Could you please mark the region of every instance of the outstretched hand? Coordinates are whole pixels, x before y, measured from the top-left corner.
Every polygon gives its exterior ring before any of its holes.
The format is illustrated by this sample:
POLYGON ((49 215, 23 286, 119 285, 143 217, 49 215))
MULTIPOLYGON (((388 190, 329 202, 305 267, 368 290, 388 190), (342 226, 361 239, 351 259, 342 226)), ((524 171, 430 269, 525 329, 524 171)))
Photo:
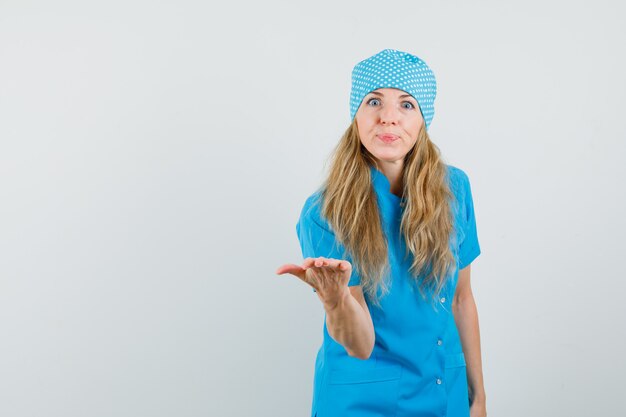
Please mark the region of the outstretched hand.
POLYGON ((348 284, 352 270, 352 266, 349 261, 321 257, 316 258, 306 258, 302 265, 288 264, 283 265, 277 269, 276 273, 280 275, 288 273, 297 277, 315 289, 318 296, 323 303, 326 310, 333 309, 342 299, 350 294, 348 284))

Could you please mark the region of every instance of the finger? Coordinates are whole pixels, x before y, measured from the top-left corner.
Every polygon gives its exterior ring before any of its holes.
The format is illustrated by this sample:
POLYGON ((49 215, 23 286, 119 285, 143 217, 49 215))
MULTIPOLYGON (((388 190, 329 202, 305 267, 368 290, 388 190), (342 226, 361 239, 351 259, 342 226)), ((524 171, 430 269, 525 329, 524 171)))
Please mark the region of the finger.
POLYGON ((334 268, 335 269, 339 269, 340 271, 341 267, 341 261, 334 261, 330 266, 334 268))
POLYGON ((302 264, 302 268, 306 269, 314 265, 314 263, 316 258, 311 258, 309 257, 305 259, 304 260, 302 264))
POLYGON ((327 266, 333 269, 337 269, 343 271, 347 269, 346 263, 341 260, 331 259, 330 259, 325 262, 325 266, 327 266))
POLYGON ((332 259, 334 258, 317 257, 319 258, 306 258, 301 267, 305 270, 312 267, 320 268, 327 267, 344 271, 348 268, 348 263, 342 260, 332 259))
POLYGON ((286 264, 282 265, 277 269, 275 273, 278 275, 281 275, 287 272, 289 268, 293 265, 289 264, 286 264))
POLYGON ((315 266, 320 267, 327 265, 328 261, 326 258, 322 257, 318 257, 315 261, 315 266))
POLYGON ((304 280, 305 272, 305 270, 299 266, 294 264, 287 264, 282 266, 275 272, 279 275, 285 274, 287 273, 295 276, 302 280, 304 280))
POLYGON ((332 259, 324 259, 322 262, 321 268, 322 267, 324 267, 330 269, 335 269, 336 267, 336 261, 332 259))
POLYGON ((322 257, 318 257, 316 258, 306 258, 303 263, 302 266, 304 269, 307 269, 311 267, 318 267, 322 265, 319 265, 319 261, 324 259, 326 259, 322 257))
POLYGON ((282 274, 286 273, 296 265, 292 264, 286 264, 282 265, 277 269, 275 273, 278 275, 282 275, 282 274))

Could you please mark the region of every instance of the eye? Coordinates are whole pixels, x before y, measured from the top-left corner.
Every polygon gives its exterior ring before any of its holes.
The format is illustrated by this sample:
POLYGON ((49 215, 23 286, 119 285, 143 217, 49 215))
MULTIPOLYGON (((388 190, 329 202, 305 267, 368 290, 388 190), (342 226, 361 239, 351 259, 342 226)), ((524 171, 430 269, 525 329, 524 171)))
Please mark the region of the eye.
POLYGON ((368 100, 367 102, 368 106, 369 104, 370 106, 373 101, 378 102, 379 102, 379 99, 375 98, 372 98, 368 100))
POLYGON ((407 104, 411 107, 404 107, 408 109, 413 109, 415 106, 409 101, 405 101, 404 100, 403 105, 406 104, 407 104))

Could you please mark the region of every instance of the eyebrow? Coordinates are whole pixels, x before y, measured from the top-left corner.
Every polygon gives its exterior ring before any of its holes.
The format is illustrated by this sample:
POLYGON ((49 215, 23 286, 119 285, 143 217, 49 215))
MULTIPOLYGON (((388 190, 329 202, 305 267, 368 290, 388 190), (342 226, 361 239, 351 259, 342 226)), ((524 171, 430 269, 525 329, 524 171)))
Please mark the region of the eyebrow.
MULTIPOLYGON (((414 98, 411 95, 407 94, 402 94, 404 95, 400 95, 399 98, 409 97, 410 98, 414 98)), ((372 94, 374 94, 379 96, 383 96, 383 94, 375 91, 373 91, 369 93, 372 94)))

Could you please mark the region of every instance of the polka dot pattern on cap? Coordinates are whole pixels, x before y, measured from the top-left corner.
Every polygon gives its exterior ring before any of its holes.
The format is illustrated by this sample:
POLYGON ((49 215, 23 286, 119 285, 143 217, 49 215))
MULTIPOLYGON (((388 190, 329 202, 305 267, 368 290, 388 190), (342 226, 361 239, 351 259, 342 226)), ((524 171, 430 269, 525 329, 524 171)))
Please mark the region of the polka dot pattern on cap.
POLYGON ((350 100, 350 116, 352 121, 364 97, 370 92, 379 88, 395 88, 405 91, 416 99, 428 130, 434 115, 434 103, 436 95, 436 80, 433 72, 423 60, 416 56, 408 53, 392 49, 386 49, 356 64, 352 71, 352 84, 350 100))

